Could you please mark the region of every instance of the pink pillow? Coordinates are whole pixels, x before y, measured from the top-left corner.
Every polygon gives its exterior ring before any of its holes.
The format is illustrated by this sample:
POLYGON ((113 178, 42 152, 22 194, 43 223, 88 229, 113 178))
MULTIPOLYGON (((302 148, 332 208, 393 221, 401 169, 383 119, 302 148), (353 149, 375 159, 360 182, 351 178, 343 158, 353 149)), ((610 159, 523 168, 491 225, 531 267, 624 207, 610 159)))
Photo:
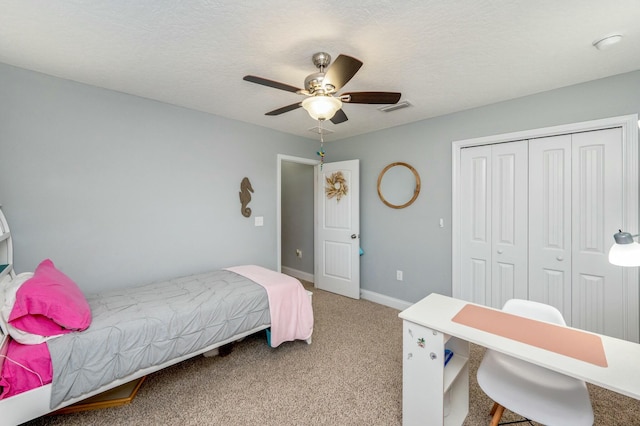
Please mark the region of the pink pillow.
POLYGON ((8 321, 13 327, 27 332, 44 336, 57 335, 86 329, 91 324, 91 313, 89 305, 82 292, 72 280, 56 268, 51 260, 47 259, 41 262, 35 271, 33 277, 20 286, 16 294, 16 299, 8 321))

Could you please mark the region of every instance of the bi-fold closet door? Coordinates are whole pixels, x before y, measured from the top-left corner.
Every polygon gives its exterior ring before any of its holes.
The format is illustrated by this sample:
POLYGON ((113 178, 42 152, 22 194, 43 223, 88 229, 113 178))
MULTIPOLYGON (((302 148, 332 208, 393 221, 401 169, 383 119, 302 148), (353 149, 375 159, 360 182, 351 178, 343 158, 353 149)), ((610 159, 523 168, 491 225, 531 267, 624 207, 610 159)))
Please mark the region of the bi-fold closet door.
POLYGON ((461 299, 501 309, 503 302, 511 298, 528 298, 527 255, 527 219, 528 215, 527 186, 527 140, 462 149, 460 164, 460 203, 461 213, 460 228, 461 242, 460 247, 461 263, 461 299))
POLYGON ((529 299, 554 305, 559 308, 570 326, 621 338, 627 336, 624 307, 625 294, 622 283, 622 268, 612 265, 608 261, 608 251, 612 244, 612 234, 621 225, 623 212, 622 133, 621 127, 556 136, 532 140, 529 144, 530 181, 529 190, 530 217, 529 228, 529 299))
POLYGON ((617 337, 625 337, 625 320, 621 268, 608 264, 607 255, 613 234, 621 222, 623 185, 621 166, 622 160, 622 134, 620 128, 608 129, 464 148, 460 155, 460 298, 498 308, 509 298, 523 298, 551 304, 561 310, 568 325, 617 337))

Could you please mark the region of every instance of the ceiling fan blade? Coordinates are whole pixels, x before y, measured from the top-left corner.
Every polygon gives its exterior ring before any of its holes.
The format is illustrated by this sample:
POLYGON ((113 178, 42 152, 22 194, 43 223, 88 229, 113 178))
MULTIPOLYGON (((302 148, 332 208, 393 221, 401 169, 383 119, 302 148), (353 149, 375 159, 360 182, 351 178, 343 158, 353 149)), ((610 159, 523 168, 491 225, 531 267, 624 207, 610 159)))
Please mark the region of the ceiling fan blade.
POLYGON ((272 116, 280 115, 281 114, 294 110, 302 106, 301 102, 297 103, 293 104, 283 107, 277 109, 266 113, 265 115, 272 116))
POLYGON ((361 61, 352 57, 340 54, 333 63, 331 63, 325 74, 324 81, 325 83, 329 83, 334 86, 336 91, 343 87, 357 72, 363 64, 361 61))
POLYGON ((349 97, 350 99, 342 101, 350 103, 371 104, 394 104, 398 102, 401 96, 401 93, 395 92, 353 92, 351 93, 344 93, 339 97, 349 97))
POLYGON ((297 92, 302 89, 282 83, 263 78, 251 75, 243 76, 243 80, 262 85, 274 88, 291 92, 297 92))
POLYGON ((346 115, 342 109, 339 109, 330 120, 333 124, 339 124, 348 120, 347 116, 346 115))

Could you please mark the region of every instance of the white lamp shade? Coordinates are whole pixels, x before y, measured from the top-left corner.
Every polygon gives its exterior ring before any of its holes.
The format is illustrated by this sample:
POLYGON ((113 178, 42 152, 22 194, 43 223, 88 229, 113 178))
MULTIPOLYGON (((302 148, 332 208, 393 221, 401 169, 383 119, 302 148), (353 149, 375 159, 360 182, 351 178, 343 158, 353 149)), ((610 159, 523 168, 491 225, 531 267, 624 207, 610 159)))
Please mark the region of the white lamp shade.
POLYGON ((312 96, 307 98, 302 101, 302 106, 309 114, 313 118, 317 120, 327 120, 332 118, 342 105, 340 99, 330 96, 312 96))
POLYGON ((640 266, 640 244, 634 241, 634 242, 627 244, 614 244, 609 251, 609 262, 614 265, 630 267, 640 266))

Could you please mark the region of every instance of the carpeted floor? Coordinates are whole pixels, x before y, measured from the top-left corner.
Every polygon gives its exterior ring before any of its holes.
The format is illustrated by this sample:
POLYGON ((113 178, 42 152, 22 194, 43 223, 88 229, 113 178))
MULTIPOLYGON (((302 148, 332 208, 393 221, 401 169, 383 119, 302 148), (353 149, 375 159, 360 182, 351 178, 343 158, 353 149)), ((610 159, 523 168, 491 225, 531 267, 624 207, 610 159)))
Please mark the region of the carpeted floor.
MULTIPOLYGON (((313 291, 315 322, 313 343, 287 342, 276 348, 267 347, 264 332, 251 336, 236 344, 230 356, 209 358, 200 356, 149 376, 130 405, 82 413, 44 417, 30 422, 29 426, 54 425, 249 425, 400 425, 402 417, 402 324, 396 310, 363 300, 357 301, 308 287, 313 291)), ((640 408, 637 401, 590 385, 597 425, 640 425, 640 408)), ((483 353, 483 348, 473 346, 470 364, 470 412, 464 425, 488 425, 491 402, 477 387, 475 372, 483 353)), ((505 413, 505 421, 519 419, 514 414, 505 413)))

